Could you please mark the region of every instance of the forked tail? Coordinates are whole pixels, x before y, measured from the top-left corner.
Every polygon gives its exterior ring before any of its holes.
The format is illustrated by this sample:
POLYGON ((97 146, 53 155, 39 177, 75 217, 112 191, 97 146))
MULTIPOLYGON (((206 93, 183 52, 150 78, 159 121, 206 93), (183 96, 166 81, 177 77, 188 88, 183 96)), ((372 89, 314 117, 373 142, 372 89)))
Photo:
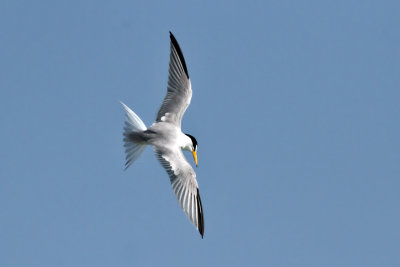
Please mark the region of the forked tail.
POLYGON ((136 143, 128 137, 131 132, 145 131, 147 128, 141 119, 127 106, 121 102, 121 103, 124 108, 126 112, 126 119, 124 129, 124 140, 123 138, 124 144, 126 157, 125 170, 141 155, 147 145, 136 143))

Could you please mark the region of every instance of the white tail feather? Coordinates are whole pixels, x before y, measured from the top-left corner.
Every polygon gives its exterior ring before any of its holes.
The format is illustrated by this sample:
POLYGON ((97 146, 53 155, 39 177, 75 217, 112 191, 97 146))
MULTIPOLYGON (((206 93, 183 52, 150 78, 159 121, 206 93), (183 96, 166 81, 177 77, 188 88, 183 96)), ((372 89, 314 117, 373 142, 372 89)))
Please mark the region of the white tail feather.
POLYGON ((132 132, 145 131, 147 128, 141 119, 127 106, 122 102, 121 103, 124 108, 126 112, 126 118, 124 130, 124 144, 126 156, 126 160, 125 169, 127 169, 141 154, 147 145, 135 143, 126 136, 132 132))

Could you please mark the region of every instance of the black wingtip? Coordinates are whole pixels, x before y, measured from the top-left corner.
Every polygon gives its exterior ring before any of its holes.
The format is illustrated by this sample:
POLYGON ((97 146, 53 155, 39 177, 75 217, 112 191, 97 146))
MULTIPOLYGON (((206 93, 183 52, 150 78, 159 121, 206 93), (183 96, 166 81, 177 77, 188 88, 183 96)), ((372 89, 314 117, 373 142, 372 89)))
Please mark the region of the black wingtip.
POLYGON ((198 228, 202 238, 203 240, 204 232, 204 221, 203 210, 200 196, 198 188, 197 189, 197 201, 198 205, 197 209, 198 217, 198 228))
POLYGON ((189 77, 189 76, 185 61, 183 54, 179 45, 176 39, 172 33, 173 32, 169 31, 170 35, 170 40, 177 52, 185 72, 187 76, 188 79, 189 77))

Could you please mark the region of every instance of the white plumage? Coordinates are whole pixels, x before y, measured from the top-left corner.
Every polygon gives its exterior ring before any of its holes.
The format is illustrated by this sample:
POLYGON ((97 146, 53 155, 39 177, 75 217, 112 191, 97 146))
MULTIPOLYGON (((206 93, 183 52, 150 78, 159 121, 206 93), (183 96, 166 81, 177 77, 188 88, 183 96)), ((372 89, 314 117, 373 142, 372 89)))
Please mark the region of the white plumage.
POLYGON ((171 45, 167 94, 163 101, 156 118, 156 120, 148 129, 142 121, 131 109, 121 102, 126 112, 126 120, 124 130, 124 143, 126 155, 126 169, 138 158, 143 151, 146 145, 151 145, 155 148, 156 156, 169 175, 172 187, 177 199, 187 216, 199 231, 202 237, 204 233, 204 219, 202 206, 195 172, 182 153, 182 149, 191 151, 197 166, 197 140, 191 135, 182 133, 181 128, 181 120, 185 111, 190 103, 192 95, 191 85, 185 61, 181 50, 174 36, 170 32, 171 45))

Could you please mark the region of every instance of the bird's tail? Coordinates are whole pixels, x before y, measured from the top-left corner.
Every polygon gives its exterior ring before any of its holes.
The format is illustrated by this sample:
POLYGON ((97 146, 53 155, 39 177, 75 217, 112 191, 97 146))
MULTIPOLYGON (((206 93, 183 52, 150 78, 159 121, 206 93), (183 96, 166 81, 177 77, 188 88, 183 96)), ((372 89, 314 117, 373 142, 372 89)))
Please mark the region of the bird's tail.
POLYGON ((121 103, 124 108, 126 112, 126 119, 124 129, 124 144, 126 156, 125 170, 141 155, 141 153, 145 150, 146 144, 134 142, 129 136, 132 132, 141 132, 146 130, 147 128, 141 119, 127 106, 121 102, 121 103))

